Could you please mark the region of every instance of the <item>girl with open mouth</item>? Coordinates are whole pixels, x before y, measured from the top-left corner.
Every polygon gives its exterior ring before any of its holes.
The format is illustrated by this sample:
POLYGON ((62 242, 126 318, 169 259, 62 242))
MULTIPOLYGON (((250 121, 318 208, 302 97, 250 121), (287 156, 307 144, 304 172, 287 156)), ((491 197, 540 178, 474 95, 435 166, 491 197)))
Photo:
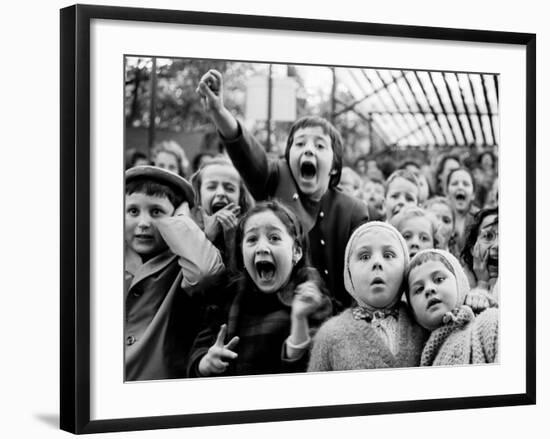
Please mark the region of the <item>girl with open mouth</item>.
POLYGON ((479 211, 475 217, 465 241, 465 245, 462 254, 462 258, 465 264, 465 269, 469 279, 472 292, 479 296, 471 306, 475 309, 479 306, 486 306, 498 303, 499 299, 498 283, 499 267, 499 223, 498 208, 486 208, 479 211))
POLYGON ((301 225, 293 213, 277 200, 257 204, 240 220, 236 231, 235 258, 238 272, 227 271, 221 275, 205 280, 198 285, 195 293, 203 297, 207 305, 207 313, 204 319, 205 324, 194 343, 188 366, 190 376, 241 375, 306 371, 311 333, 332 311, 331 303, 318 272, 308 265, 307 240, 301 225))
POLYGON ((454 234, 456 249, 453 253, 460 254, 465 244, 465 232, 473 221, 474 216, 479 209, 474 205, 475 195, 475 185, 473 176, 468 169, 461 167, 453 170, 449 173, 447 181, 447 196, 450 202, 455 215, 455 225, 454 234))
POLYGON ((229 159, 219 156, 211 159, 204 163, 192 177, 191 182, 196 193, 195 206, 193 210, 193 217, 204 231, 206 236, 219 250, 227 267, 231 264, 230 258, 233 252, 234 233, 240 217, 247 212, 253 202, 239 174, 229 159))

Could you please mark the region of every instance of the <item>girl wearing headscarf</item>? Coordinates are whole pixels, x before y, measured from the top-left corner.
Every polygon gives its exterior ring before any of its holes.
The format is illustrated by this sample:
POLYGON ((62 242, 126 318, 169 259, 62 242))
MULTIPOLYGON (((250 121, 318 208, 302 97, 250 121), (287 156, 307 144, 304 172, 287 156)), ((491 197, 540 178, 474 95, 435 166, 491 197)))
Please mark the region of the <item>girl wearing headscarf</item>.
POLYGON ((401 234, 390 224, 374 221, 359 226, 350 237, 345 250, 344 271, 344 282, 346 290, 354 299, 354 305, 323 324, 314 339, 308 370, 313 371, 344 370, 418 366, 425 335, 424 330, 416 324, 406 304, 401 301, 409 258, 407 246, 401 234))
POLYGON ((419 252, 412 260, 408 273, 407 297, 417 321, 420 325, 431 332, 422 352, 420 366, 492 363, 498 360, 498 308, 488 308, 476 316, 470 307, 464 304, 470 288, 468 280, 459 262, 453 255, 446 251, 430 249, 419 252))

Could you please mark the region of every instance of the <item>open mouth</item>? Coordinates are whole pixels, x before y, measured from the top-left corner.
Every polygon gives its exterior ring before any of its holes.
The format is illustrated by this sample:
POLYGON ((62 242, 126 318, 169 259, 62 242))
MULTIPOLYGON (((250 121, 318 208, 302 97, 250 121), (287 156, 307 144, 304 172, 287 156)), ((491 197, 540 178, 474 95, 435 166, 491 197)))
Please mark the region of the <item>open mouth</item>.
POLYGON ((211 209, 212 213, 216 213, 218 211, 222 209, 229 204, 227 201, 223 200, 224 201, 218 201, 212 204, 211 209))
POLYGON ((380 277, 376 277, 372 280, 371 285, 371 286, 380 285, 385 285, 385 284, 384 280, 380 277))
POLYGON ((305 161, 301 164, 300 169, 301 176, 305 179, 311 179, 315 177, 317 172, 315 163, 309 161, 305 161))
POLYGON ((409 253, 410 258, 414 257, 418 252, 417 250, 411 250, 409 253))
POLYGON ((458 201, 466 201, 466 195, 463 193, 458 193, 455 195, 455 199, 458 201))
POLYGON ((489 256, 487 260, 487 267, 489 271, 494 273, 494 272, 498 273, 498 267, 499 269, 498 261, 498 257, 493 257, 489 256))
POLYGON ((398 214, 400 211, 402 207, 403 206, 397 205, 399 206, 395 206, 392 210, 392 213, 394 216, 398 214))
POLYGON ((438 304, 441 303, 441 300, 436 297, 430 298, 427 304, 427 309, 429 309, 433 306, 438 304))
POLYGON ((266 282, 271 281, 274 277, 276 270, 275 264, 269 261, 259 261, 254 264, 260 280, 266 282))

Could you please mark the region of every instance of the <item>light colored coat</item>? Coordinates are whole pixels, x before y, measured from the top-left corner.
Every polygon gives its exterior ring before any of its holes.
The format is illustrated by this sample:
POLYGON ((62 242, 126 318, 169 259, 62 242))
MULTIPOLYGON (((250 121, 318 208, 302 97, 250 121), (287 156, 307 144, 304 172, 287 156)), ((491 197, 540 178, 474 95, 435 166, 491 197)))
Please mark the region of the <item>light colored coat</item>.
POLYGON ((418 366, 425 336, 424 330, 414 322, 405 304, 400 302, 397 320, 398 324, 398 349, 395 356, 390 350, 371 324, 364 320, 358 320, 353 317, 351 309, 346 310, 323 324, 314 338, 308 371, 323 371, 405 367, 418 366))

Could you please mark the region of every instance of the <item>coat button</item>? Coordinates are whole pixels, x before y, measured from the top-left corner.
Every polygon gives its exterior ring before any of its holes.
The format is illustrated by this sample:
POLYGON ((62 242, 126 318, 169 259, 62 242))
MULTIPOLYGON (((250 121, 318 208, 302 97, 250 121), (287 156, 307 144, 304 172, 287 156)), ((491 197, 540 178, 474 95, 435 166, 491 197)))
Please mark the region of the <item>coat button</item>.
POLYGON ((136 341, 135 337, 133 336, 128 336, 126 340, 126 344, 129 346, 133 345, 136 341))
POLYGON ((294 201, 297 201, 299 197, 297 193, 294 193, 292 197, 294 201))
POLYGON ((320 241, 320 244, 323 246, 325 246, 325 242, 322 238, 320 241))
POLYGON ((326 275, 328 275, 328 271, 326 268, 324 271, 325 276, 326 275))
POLYGON ((324 214, 325 215, 323 211, 322 210, 319 214, 320 217, 323 218, 324 218, 324 214))

